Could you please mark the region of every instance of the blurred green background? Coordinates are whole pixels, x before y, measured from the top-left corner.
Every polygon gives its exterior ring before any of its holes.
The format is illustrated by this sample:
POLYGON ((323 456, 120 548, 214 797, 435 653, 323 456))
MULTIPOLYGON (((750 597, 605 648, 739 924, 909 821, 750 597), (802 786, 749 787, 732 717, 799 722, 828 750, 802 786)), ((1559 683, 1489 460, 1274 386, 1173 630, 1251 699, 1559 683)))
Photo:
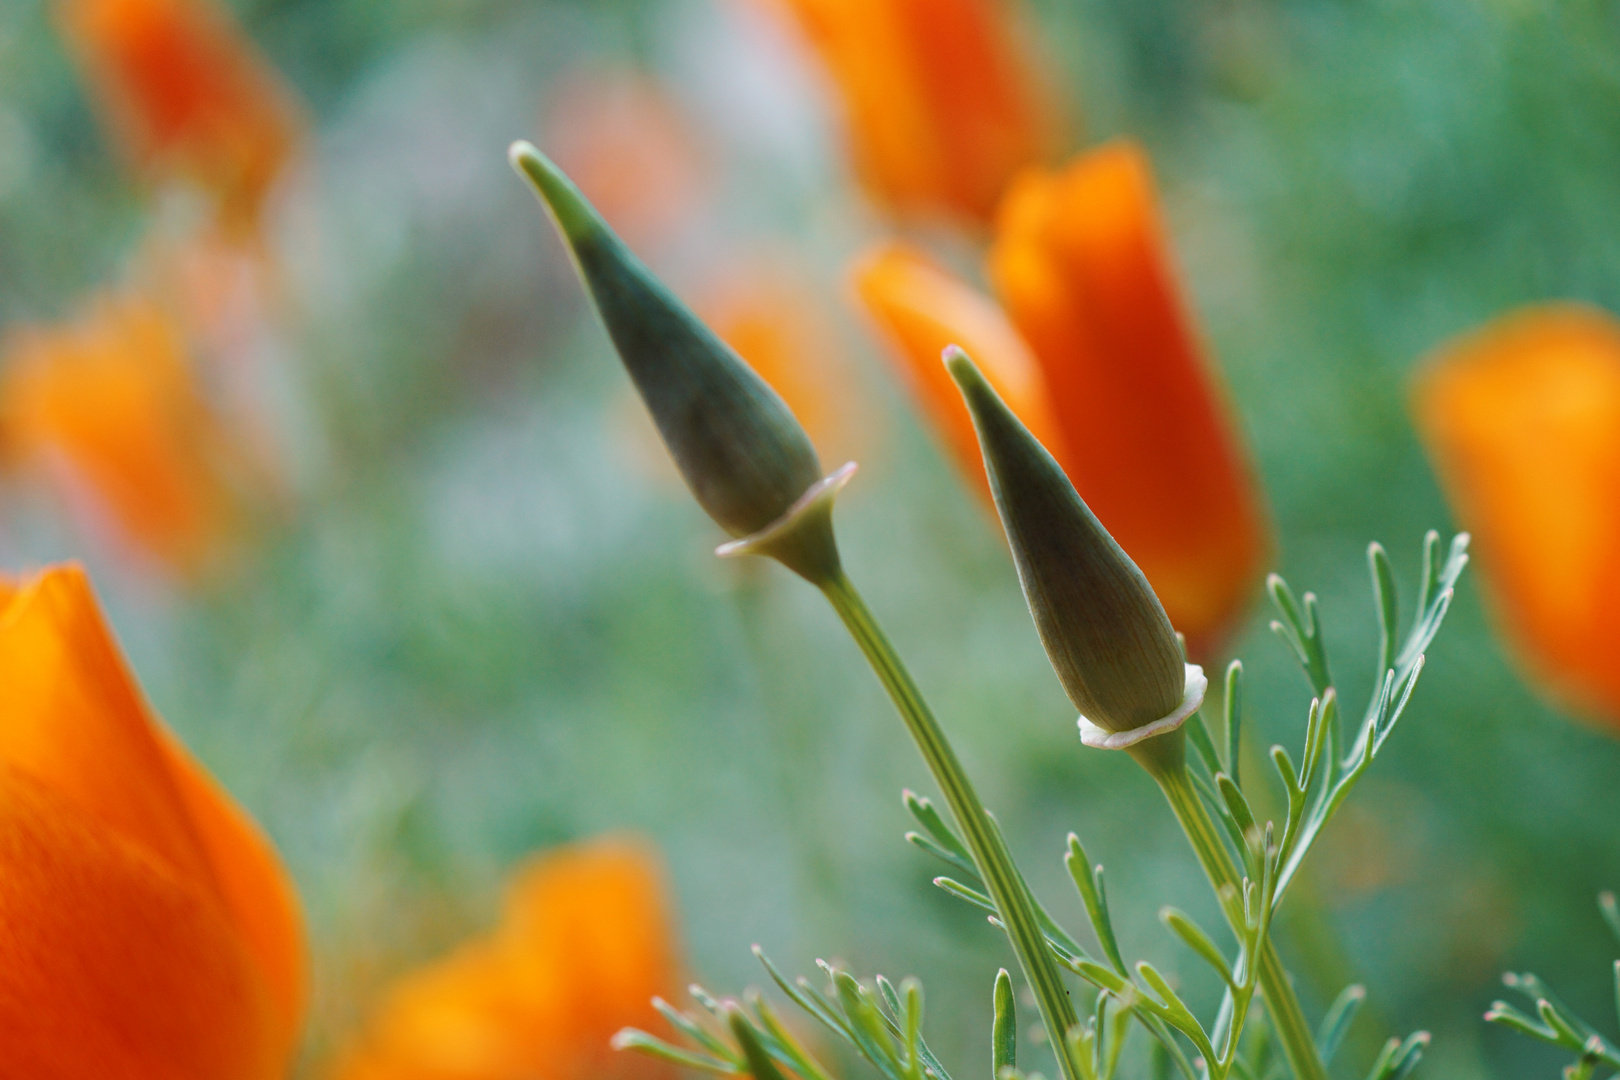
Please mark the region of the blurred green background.
MULTIPOLYGON (((1059 858, 1070 828, 1105 865, 1125 951, 1181 972, 1206 1004, 1215 991, 1154 918, 1164 902, 1213 918, 1213 904, 1156 790, 1124 756, 1086 751, 1039 647, 998 533, 911 413, 842 291, 844 261, 882 230, 851 184, 825 80, 783 26, 743 0, 251 0, 233 5, 251 36, 303 96, 313 125, 306 159, 271 233, 297 320, 270 344, 263 382, 294 505, 226 574, 184 586, 85 536, 24 483, 9 482, 0 522, 5 565, 86 558, 156 707, 275 837, 301 887, 315 940, 317 984, 305 1071, 313 1076, 389 978, 490 922, 504 870, 532 850, 613 829, 648 835, 666 856, 690 972, 718 991, 759 981, 749 944, 802 971, 819 955, 927 983, 935 1049, 969 1076, 984 1063, 991 977, 1012 956, 982 919, 929 885, 936 867, 903 843, 902 786, 929 791, 925 772, 875 683, 819 598, 776 567, 713 560, 717 532, 648 450, 650 435, 554 235, 503 156, 513 137, 546 145, 560 78, 583 69, 640 67, 665 85, 702 148, 703 192, 648 259, 684 291, 729 251, 791 251, 863 398, 862 473, 839 507, 845 557, 951 731, 1049 906, 1079 922, 1059 858)), ((1030 5, 1028 30, 1076 117, 1071 148, 1127 132, 1153 153, 1180 263, 1276 515, 1278 570, 1319 596, 1342 687, 1358 703, 1377 646, 1363 548, 1383 540, 1410 589, 1422 533, 1448 517, 1404 413, 1406 372, 1433 345, 1515 304, 1560 297, 1620 310, 1620 4, 1590 0, 1048 0, 1030 5)), ((1586 1016, 1608 1016, 1610 946, 1593 898, 1620 881, 1620 744, 1539 704, 1495 642, 1469 578, 1397 739, 1325 840, 1281 937, 1313 1016, 1352 978, 1372 991, 1349 1058, 1359 1067, 1388 1032, 1434 1031, 1421 1076, 1441 1078, 1550 1076, 1560 1056, 1481 1022, 1504 967, 1537 970, 1586 1016)), ((110 150, 41 2, 0 4, 0 322, 56 319, 120 268, 151 225, 152 202, 110 150)), ((1267 628, 1259 596, 1242 639, 1254 749, 1301 737, 1308 687, 1267 628)))

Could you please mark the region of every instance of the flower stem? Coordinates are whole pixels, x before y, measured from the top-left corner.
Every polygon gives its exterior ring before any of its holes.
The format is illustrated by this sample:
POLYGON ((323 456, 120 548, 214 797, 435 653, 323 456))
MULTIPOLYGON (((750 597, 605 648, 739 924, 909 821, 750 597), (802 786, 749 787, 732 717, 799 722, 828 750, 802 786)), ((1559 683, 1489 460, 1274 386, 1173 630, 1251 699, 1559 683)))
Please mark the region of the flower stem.
POLYGON ((1080 1080, 1067 1035, 1079 1022, 1037 920, 1034 903, 998 829, 980 801, 962 765, 904 665, 857 590, 841 570, 822 585, 822 589, 887 690, 946 799, 1001 916, 1025 976, 1034 991, 1046 1031, 1065 1080, 1080 1080))
MULTIPOLYGON (((1165 736, 1139 744, 1142 752, 1133 754, 1159 784, 1219 898, 1230 889, 1241 890, 1241 876, 1188 775, 1182 741, 1165 736)), ((1259 980, 1274 1029, 1296 1080, 1327 1080, 1328 1074, 1285 968, 1268 935, 1259 954, 1259 980)), ((1236 919, 1241 917, 1241 908, 1235 909, 1222 897, 1220 905, 1237 934, 1243 932, 1236 919)))

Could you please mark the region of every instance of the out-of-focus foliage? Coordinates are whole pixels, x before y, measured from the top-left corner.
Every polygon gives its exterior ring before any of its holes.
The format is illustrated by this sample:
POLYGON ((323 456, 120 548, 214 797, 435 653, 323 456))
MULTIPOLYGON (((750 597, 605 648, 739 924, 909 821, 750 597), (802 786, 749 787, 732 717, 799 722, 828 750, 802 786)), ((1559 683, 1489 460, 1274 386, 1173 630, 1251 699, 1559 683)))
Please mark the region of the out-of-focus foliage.
MULTIPOLYGON (((157 708, 272 835, 300 885, 316 956, 305 1075, 320 1076, 392 978, 494 920, 504 872, 532 850, 615 827, 645 833, 667 858, 689 971, 716 986, 757 978, 745 946, 756 940, 794 971, 821 954, 860 971, 913 971, 929 985, 930 1045, 946 1061, 982 1057, 990 976, 1010 959, 996 933, 927 884, 933 867, 898 841, 908 819, 893 792, 923 776, 874 683, 817 598, 776 568, 711 560, 718 533, 681 490, 584 303, 562 251, 503 158, 509 140, 529 137, 568 168, 653 148, 604 174, 663 180, 633 242, 656 271, 695 303, 759 265, 784 266, 838 366, 863 470, 840 502, 841 547, 963 752, 1042 896, 1065 897, 1061 838, 1074 827, 1109 870, 1111 906, 1125 952, 1174 970, 1178 946, 1152 916, 1167 898, 1209 926, 1220 922, 1157 792, 1126 762, 1084 750, 1025 613, 1010 562, 982 505, 911 415, 842 290, 846 261, 882 234, 844 159, 832 86, 788 20, 763 0, 255 0, 231 5, 247 34, 300 100, 307 129, 298 161, 267 196, 259 254, 182 279, 200 390, 270 467, 249 539, 199 577, 178 577, 37 470, 8 467, 0 505, 0 558, 11 567, 69 555, 87 559, 157 708), (662 102, 604 146, 579 137, 580 86, 634 85, 662 102)), ((1153 156, 1177 261, 1255 457, 1276 526, 1278 567, 1317 595, 1345 693, 1362 698, 1378 658, 1361 567, 1368 538, 1401 553, 1447 514, 1406 418, 1410 368, 1439 343, 1517 304, 1566 298, 1620 308, 1620 17, 1611 4, 1501 0, 1083 0, 1038 0, 1022 23, 1074 121, 1065 151, 1125 133, 1153 156)), ((1580 1015, 1604 1015, 1607 997, 1588 960, 1606 933, 1589 900, 1620 868, 1612 806, 1620 744, 1552 710, 1522 682, 1466 587, 1386 762, 1326 832, 1277 934, 1314 1016, 1353 978, 1373 991, 1349 1039, 1422 1026, 1435 1032, 1422 1075, 1516 1077, 1555 1067, 1558 1052, 1480 1023, 1502 968, 1537 970, 1580 1015)), ((0 319, 5 329, 67 321, 93 291, 120 284, 161 292, 154 250, 197 250, 203 201, 133 171, 109 137, 42 0, 0 4, 0 319)), ((1297 733, 1302 682, 1258 618, 1239 639, 1254 752, 1297 733)), ((1188 1000, 1214 1001, 1213 976, 1181 962, 1188 1000)), ((969 246, 919 231, 976 275, 969 246)))

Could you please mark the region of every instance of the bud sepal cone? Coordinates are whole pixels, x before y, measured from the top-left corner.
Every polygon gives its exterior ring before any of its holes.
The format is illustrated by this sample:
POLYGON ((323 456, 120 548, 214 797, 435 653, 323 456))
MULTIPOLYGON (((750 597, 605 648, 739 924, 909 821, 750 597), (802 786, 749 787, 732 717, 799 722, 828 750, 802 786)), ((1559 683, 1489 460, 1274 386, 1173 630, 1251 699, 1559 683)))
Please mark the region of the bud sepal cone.
POLYGON ((1111 736, 1165 724, 1191 700, 1201 700, 1202 690, 1193 695, 1191 673, 1166 613, 1143 574, 1087 507, 1060 466, 1001 399, 964 352, 954 347, 945 350, 944 361, 968 404, 982 448, 995 502, 1011 548, 1023 590, 1047 655, 1068 697, 1089 724, 1111 736))
POLYGON ((704 510, 730 535, 741 539, 768 529, 783 519, 823 476, 814 445, 782 398, 647 269, 561 171, 531 144, 518 141, 509 151, 513 167, 533 186, 570 251, 577 270, 621 358, 686 483, 704 510))

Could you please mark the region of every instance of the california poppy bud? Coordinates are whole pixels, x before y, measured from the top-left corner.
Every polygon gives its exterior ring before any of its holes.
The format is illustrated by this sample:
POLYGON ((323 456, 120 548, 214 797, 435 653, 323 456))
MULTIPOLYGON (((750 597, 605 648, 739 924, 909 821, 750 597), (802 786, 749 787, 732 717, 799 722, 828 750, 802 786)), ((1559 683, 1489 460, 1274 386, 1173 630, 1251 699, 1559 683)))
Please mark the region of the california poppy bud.
POLYGON ((953 346, 945 351, 945 363, 967 402, 982 449, 991 488, 1015 561, 1020 581, 1046 652, 1070 700, 1081 711, 1081 735, 1088 745, 1121 748, 1179 726, 1201 701, 1206 682, 1200 668, 1186 663, 1166 612, 1142 573, 1082 500, 1060 466, 996 393, 966 354, 953 346))
MULTIPOLYGON (((569 179, 529 143, 518 142, 511 149, 512 165, 533 185, 570 250, 580 276, 620 356, 685 481, 704 510, 733 537, 744 538, 780 524, 822 478, 815 447, 782 398, 651 273, 609 227, 569 179)), ((837 565, 829 531, 815 525, 814 554, 752 548, 774 556, 809 578, 820 572, 804 562, 837 565)))

